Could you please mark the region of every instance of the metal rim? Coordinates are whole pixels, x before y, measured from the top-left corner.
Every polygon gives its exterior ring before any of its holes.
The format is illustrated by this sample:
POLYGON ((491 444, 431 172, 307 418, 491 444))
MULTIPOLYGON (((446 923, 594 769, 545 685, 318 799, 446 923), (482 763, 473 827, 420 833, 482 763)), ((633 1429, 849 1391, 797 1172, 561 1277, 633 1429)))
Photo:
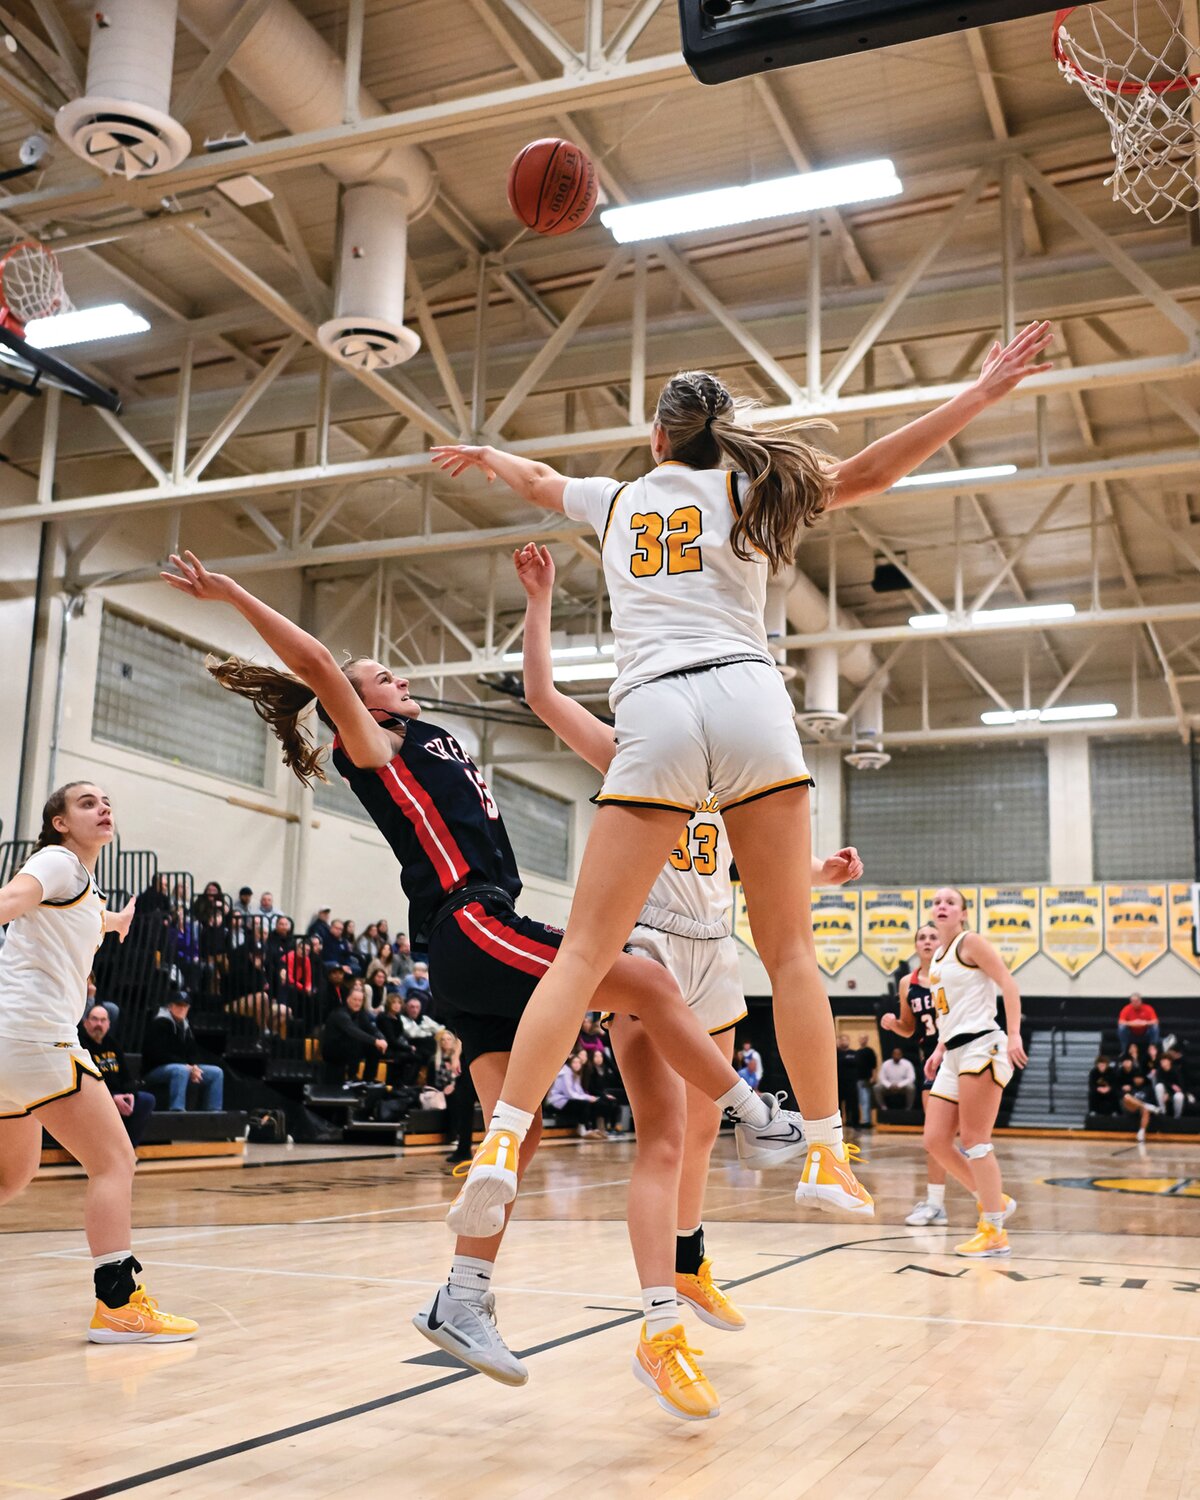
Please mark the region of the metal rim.
POLYGON ((1067 19, 1078 10, 1091 7, 1071 6, 1057 11, 1054 19, 1052 37, 1054 57, 1061 70, 1072 74, 1081 81, 1112 94, 1137 95, 1147 88, 1160 95, 1184 89, 1200 87, 1200 73, 1179 75, 1173 79, 1153 81, 1115 83, 1086 71, 1067 54, 1062 42, 1062 31, 1067 19))

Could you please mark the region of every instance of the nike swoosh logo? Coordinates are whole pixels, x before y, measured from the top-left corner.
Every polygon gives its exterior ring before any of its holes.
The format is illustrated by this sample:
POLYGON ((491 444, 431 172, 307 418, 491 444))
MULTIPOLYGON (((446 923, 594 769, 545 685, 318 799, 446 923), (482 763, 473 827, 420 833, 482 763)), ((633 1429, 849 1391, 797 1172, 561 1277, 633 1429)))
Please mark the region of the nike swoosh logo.
POLYGON ((429 1312, 428 1319, 428 1325, 431 1331, 435 1331, 443 1326, 444 1320, 438 1318, 437 1313, 439 1305, 440 1295, 440 1290, 435 1296, 434 1302, 429 1312))
POLYGON ((665 1299, 657 1301, 652 1301, 650 1305, 651 1309, 666 1306, 674 1305, 674 1299, 665 1299))
POLYGON ((656 1381, 661 1378, 663 1367, 662 1360, 652 1361, 648 1360, 644 1362, 648 1372, 656 1381))
POLYGON ((769 1126, 755 1132, 760 1140, 786 1142, 798 1141, 803 1139, 803 1131, 792 1122, 788 1122, 784 1128, 786 1133, 773 1132, 769 1126))
POLYGON ((131 1319, 120 1319, 110 1311, 104 1314, 104 1320, 115 1329, 132 1332, 141 1332, 146 1331, 147 1327, 144 1317, 140 1314, 131 1319))

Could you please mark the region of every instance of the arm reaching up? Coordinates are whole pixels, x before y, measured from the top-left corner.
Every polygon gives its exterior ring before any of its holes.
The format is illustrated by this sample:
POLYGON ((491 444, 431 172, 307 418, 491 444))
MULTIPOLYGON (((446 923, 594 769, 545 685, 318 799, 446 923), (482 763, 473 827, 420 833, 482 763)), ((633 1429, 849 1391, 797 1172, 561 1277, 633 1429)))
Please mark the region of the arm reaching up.
POLYGON ((489 446, 445 445, 432 448, 430 454, 433 464, 455 478, 472 468, 477 468, 485 474, 489 483, 498 477, 512 490, 530 503, 543 509, 562 512, 566 478, 546 464, 507 453, 489 446))

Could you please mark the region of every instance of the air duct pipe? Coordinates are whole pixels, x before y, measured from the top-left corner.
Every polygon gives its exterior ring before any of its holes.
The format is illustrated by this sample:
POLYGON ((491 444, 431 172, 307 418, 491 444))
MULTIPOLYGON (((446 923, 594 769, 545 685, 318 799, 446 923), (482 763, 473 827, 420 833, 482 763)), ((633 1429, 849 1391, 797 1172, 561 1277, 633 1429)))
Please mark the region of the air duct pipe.
POLYGON ((844 758, 846 763, 857 770, 880 770, 890 762, 891 757, 883 748, 883 696, 886 683, 881 682, 867 692, 853 717, 853 748, 844 758))
POLYGON ((834 733, 845 723, 846 715, 838 710, 838 682, 839 668, 837 647, 832 646, 809 648, 806 656, 805 708, 795 716, 798 727, 822 739, 834 733))
POLYGON ((788 582, 783 579, 772 579, 767 586, 764 619, 770 652, 776 663, 784 681, 791 681, 796 675, 796 669, 788 664, 786 649, 773 644, 786 635, 788 628, 786 607, 788 590, 788 582))
MULTIPOLYGON (((817 634, 830 627, 828 598, 806 575, 796 570, 788 581, 786 600, 786 616, 792 631, 803 634, 817 634)), ((838 662, 840 674, 859 687, 872 676, 880 664, 866 643, 842 649, 838 662)), ((861 622, 853 615, 840 608, 836 610, 834 625, 839 630, 853 630, 861 628, 861 622)))

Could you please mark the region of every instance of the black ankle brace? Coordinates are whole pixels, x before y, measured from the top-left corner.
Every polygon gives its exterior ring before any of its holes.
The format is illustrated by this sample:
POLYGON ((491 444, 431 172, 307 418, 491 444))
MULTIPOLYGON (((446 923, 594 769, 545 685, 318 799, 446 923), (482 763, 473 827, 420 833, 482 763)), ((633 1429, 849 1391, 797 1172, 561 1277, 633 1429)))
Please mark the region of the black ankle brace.
POLYGON ((120 1308, 128 1303, 136 1288, 136 1274, 143 1269, 132 1255, 121 1261, 105 1264, 94 1268, 94 1282, 97 1299, 110 1308, 120 1308))

